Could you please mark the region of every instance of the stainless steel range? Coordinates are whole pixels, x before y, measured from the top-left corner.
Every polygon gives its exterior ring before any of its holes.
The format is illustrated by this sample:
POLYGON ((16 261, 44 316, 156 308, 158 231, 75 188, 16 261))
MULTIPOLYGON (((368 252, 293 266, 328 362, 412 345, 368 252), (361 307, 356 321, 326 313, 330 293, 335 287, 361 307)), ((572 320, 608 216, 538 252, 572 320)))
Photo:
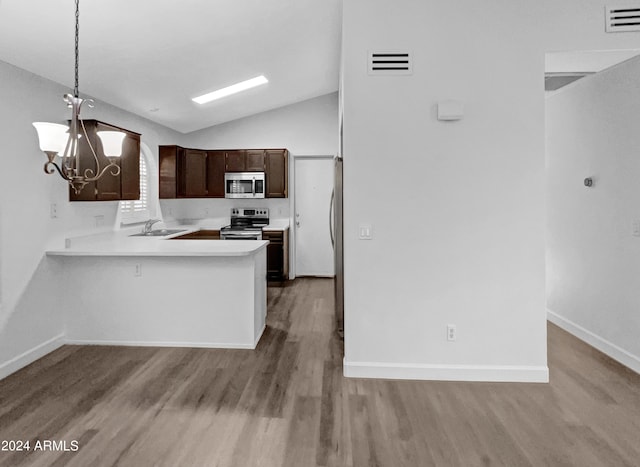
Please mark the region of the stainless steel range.
POLYGON ((231 224, 220 229, 220 236, 222 240, 262 240, 262 228, 269 224, 269 212, 267 208, 231 208, 231 224))

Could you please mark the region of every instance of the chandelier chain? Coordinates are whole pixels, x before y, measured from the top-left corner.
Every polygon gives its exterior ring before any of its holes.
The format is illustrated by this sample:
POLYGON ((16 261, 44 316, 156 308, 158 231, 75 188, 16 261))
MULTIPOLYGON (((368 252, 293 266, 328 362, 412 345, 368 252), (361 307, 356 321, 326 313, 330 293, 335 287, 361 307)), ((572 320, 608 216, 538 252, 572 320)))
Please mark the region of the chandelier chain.
POLYGON ((81 108, 84 102, 92 108, 92 99, 80 99, 79 94, 79 0, 75 0, 75 78, 73 95, 68 93, 64 95, 64 100, 72 111, 72 116, 69 126, 44 122, 34 122, 33 124, 37 131, 41 148, 48 158, 43 170, 48 174, 53 174, 56 170, 60 176, 69 183, 77 196, 87 184, 101 178, 108 172, 113 176, 118 176, 120 172, 120 167, 117 161, 122 153, 122 141, 125 136, 124 132, 110 131, 97 131, 97 136, 102 141, 103 149, 106 142, 115 145, 104 155, 108 160, 108 165, 101 164, 93 144, 88 136, 84 123, 79 117, 81 108), (81 133, 88 145, 89 152, 93 156, 95 163, 95 169, 90 167, 83 170, 81 165, 86 165, 81 159, 81 154, 78 148, 79 137, 81 133), (121 145, 119 149, 115 147, 116 143, 121 145), (60 162, 56 161, 57 156, 61 158, 60 162))
POLYGON ((76 5, 75 20, 75 73, 74 96, 79 98, 79 0, 74 1, 76 5))

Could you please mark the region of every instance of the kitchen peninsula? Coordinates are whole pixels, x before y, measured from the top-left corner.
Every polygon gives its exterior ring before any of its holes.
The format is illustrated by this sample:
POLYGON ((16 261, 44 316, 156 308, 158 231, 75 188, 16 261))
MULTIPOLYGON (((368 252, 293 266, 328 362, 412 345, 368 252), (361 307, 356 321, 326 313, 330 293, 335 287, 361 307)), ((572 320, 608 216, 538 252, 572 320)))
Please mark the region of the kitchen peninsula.
POLYGON ((72 239, 67 248, 48 251, 47 258, 55 291, 56 306, 67 313, 67 342, 73 344, 163 346, 255 349, 265 327, 266 317, 266 251, 267 241, 173 240, 169 238, 188 233, 188 229, 174 235, 154 238, 129 236, 132 232, 114 232, 72 239))

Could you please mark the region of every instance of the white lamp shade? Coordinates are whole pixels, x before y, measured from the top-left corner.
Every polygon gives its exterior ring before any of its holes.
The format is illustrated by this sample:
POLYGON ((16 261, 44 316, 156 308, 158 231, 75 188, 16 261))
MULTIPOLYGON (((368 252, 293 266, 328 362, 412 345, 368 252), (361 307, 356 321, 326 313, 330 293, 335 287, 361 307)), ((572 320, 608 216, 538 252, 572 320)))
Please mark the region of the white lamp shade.
POLYGON ((120 157, 122 153, 122 143, 126 133, 115 131, 98 131, 97 134, 100 139, 102 143, 103 149, 105 156, 110 157, 120 157))
POLYGON ((34 122, 33 125, 37 132, 39 139, 39 147, 44 152, 53 152, 59 154, 63 153, 68 140, 68 127, 65 125, 46 122, 34 122))

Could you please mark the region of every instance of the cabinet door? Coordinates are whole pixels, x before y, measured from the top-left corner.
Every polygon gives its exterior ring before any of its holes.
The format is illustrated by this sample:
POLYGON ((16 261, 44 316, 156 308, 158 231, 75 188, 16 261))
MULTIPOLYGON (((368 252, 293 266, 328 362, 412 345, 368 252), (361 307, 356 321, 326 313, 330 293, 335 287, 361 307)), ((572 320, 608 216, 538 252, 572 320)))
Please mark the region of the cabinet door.
POLYGON ((245 166, 245 170, 249 172, 265 172, 265 165, 264 150, 246 150, 245 166))
POLYGON ((159 199, 173 199, 177 197, 177 156, 178 146, 159 146, 159 199))
POLYGON ((207 153, 203 151, 189 149, 185 149, 181 158, 179 153, 178 157, 179 165, 178 177, 179 197, 205 197, 207 194, 207 153))
POLYGON ((123 151, 120 163, 121 169, 121 200, 140 200, 140 136, 132 133, 128 133, 123 142, 123 151))
POLYGON ((283 232, 263 232, 263 239, 268 240, 270 242, 267 247, 267 278, 271 280, 282 280, 284 273, 284 263, 283 232))
POLYGON ((207 181, 208 197, 225 198, 225 193, 224 177, 225 173, 225 151, 207 151, 207 181))
POLYGON ((245 164, 245 155, 246 155, 244 150, 238 150, 234 151, 226 151, 226 166, 225 170, 228 172, 242 172, 246 171, 245 164))
POLYGON ((266 197, 279 198, 286 198, 288 195, 288 151, 284 149, 280 150, 265 150, 266 197))

